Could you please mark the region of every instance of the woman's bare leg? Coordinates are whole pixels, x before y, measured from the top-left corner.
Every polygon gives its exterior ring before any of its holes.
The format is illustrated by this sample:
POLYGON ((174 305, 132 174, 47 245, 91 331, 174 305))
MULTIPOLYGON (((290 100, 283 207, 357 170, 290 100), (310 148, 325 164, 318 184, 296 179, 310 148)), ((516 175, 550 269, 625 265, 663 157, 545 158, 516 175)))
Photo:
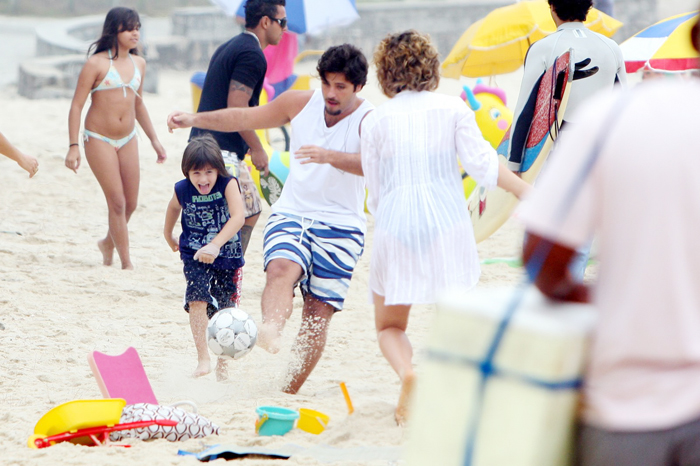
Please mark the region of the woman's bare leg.
POLYGON ((108 206, 109 229, 105 238, 98 242, 98 246, 103 255, 103 264, 112 265, 113 250, 116 249, 121 261, 122 269, 133 269, 129 251, 129 240, 127 224, 137 204, 140 175, 138 157, 138 147, 135 137, 117 152, 110 144, 95 138, 90 138, 85 144, 85 152, 86 158, 105 195, 108 206))
POLYGON ((397 305, 385 306, 384 297, 374 293, 375 315, 375 323, 378 341, 382 353, 392 367, 399 376, 401 381, 401 392, 395 413, 396 422, 400 425, 404 425, 408 418, 410 396, 414 385, 415 377, 412 362, 413 353, 411 344, 406 334, 406 331, 411 305, 397 305))

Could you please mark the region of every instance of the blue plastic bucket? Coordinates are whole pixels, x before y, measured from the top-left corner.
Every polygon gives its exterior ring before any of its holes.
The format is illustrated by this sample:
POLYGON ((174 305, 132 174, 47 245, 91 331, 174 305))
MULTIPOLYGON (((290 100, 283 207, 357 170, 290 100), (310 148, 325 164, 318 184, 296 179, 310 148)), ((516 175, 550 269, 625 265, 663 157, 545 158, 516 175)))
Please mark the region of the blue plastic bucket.
POLYGON ((300 416, 298 412, 294 410, 286 408, 270 406, 261 406, 256 408, 256 412, 258 416, 256 423, 256 432, 262 436, 283 435, 290 431, 293 427, 295 422, 300 416))

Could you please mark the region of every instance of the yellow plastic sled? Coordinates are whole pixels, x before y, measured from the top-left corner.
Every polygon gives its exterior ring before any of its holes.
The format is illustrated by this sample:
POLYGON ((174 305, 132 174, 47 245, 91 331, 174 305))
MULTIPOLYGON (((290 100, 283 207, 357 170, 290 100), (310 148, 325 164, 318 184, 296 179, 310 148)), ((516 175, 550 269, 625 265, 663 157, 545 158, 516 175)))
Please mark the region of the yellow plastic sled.
POLYGON ((172 426, 176 425, 176 421, 164 420, 153 420, 121 424, 119 422, 126 400, 119 398, 111 399, 76 400, 61 404, 48 411, 36 424, 33 435, 28 438, 28 446, 32 448, 45 448, 60 442, 69 441, 74 444, 91 445, 102 445, 109 444, 109 432, 132 429, 156 424, 172 426))

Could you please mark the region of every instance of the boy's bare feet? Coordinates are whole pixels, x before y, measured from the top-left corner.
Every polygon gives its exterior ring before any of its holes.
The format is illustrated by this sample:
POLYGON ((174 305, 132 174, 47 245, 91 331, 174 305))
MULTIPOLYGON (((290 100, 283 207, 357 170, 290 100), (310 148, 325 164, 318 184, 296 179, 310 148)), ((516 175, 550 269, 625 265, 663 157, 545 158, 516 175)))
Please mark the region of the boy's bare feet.
POLYGON ((412 392, 415 382, 415 374, 411 373, 404 376, 401 387, 401 391, 397 407, 395 413, 395 420, 399 426, 405 426, 408 421, 409 415, 409 406, 412 392))
POLYGON ((103 265, 107 266, 111 266, 113 263, 113 257, 114 249, 113 247, 109 247, 105 244, 107 240, 103 239, 97 242, 98 247, 101 252, 103 256, 103 265))
POLYGON ((195 379, 196 378, 209 374, 211 371, 210 361, 208 358, 207 360, 203 360, 198 362, 198 365, 192 375, 195 379))
POLYGON ((272 354, 278 353, 280 349, 279 338, 280 338, 279 333, 275 326, 272 324, 267 324, 263 323, 259 329, 258 336, 257 345, 268 352, 272 354))
POLYGON ((228 380, 229 377, 227 365, 227 361, 222 358, 218 358, 215 370, 216 380, 220 382, 223 381, 228 380))

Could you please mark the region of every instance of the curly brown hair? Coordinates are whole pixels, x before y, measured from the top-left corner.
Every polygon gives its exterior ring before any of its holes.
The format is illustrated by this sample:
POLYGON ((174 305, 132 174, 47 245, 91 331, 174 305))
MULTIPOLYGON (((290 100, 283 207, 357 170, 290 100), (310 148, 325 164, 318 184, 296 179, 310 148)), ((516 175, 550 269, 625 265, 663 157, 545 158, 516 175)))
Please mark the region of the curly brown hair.
POLYGON ((432 44, 428 35, 420 33, 414 30, 410 30, 400 33, 390 34, 380 42, 374 55, 374 60, 377 70, 377 78, 384 94, 390 98, 405 90, 421 91, 425 90, 432 91, 438 87, 440 78, 439 71, 440 64, 437 50, 432 44))

